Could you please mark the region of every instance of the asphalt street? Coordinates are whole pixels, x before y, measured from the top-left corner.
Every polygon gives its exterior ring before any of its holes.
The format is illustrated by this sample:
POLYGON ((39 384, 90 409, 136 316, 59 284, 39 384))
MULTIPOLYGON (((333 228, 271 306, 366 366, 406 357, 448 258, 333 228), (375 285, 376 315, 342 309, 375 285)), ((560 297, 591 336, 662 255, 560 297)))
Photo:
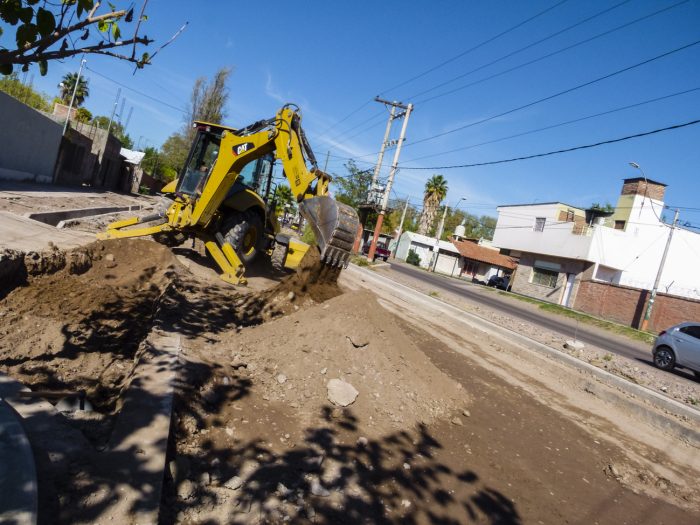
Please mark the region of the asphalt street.
MULTIPOLYGON (((439 274, 430 273, 424 270, 400 263, 390 263, 392 268, 386 272, 389 278, 392 272, 405 275, 422 281, 437 291, 451 292, 479 304, 504 314, 558 333, 568 339, 572 338, 576 321, 538 310, 531 305, 493 292, 481 286, 459 281, 439 274)), ((649 363, 651 359, 650 346, 642 342, 637 342, 610 334, 606 334, 603 330, 580 323, 577 332, 577 339, 583 342, 629 358, 636 359, 649 363)))

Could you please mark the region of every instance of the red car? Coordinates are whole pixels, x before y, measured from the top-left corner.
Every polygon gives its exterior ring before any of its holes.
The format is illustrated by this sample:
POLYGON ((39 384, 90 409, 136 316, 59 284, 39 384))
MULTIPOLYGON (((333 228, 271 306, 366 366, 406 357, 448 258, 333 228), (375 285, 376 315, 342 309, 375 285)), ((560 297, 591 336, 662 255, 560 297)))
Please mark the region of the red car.
MULTIPOLYGON (((377 243, 373 260, 380 259, 386 262, 390 258, 391 252, 387 248, 386 244, 377 243)), ((362 252, 366 256, 368 255, 371 243, 369 242, 363 246, 362 252)))

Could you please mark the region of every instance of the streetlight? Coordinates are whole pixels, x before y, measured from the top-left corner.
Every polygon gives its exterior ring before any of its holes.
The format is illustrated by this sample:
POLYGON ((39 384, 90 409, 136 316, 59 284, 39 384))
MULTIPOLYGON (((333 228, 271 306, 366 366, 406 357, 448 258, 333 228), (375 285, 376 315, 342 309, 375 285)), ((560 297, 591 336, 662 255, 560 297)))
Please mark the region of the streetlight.
POLYGON ((86 62, 86 58, 82 58, 81 61, 79 71, 75 83, 65 122, 62 134, 63 136, 66 133, 72 109, 76 95, 79 83, 83 68, 86 62))
MULTIPOLYGON (((443 214, 442 218, 439 225, 433 248, 432 267, 431 271, 435 271, 439 254, 439 243, 443 230, 447 212, 449 208, 446 204, 443 214)), ((452 208, 456 209, 461 202, 467 198, 461 197, 452 208)))
MULTIPOLYGON (((647 330, 661 278, 673 236, 674 231, 678 221, 679 214, 679 210, 676 208, 673 224, 671 225, 669 233, 654 283, 645 311, 640 328, 643 331, 647 330)), ((641 166, 635 162, 629 162, 630 166, 640 171, 645 181, 645 191, 642 204, 642 208, 647 196, 648 180, 641 166)), ((640 214, 641 216, 641 207, 640 214)))

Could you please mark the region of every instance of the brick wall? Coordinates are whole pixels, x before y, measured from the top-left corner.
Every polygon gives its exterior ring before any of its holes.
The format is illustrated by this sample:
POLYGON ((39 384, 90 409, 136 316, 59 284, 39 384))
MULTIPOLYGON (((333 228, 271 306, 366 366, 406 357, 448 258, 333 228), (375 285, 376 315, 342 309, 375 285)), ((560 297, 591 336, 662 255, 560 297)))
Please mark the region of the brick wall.
POLYGON ((622 187, 621 195, 646 195, 650 198, 663 201, 666 187, 660 184, 637 179, 626 179, 622 187))
MULTIPOLYGON (((588 280, 584 280, 580 283, 573 308, 587 313, 634 327, 639 327, 641 323, 650 291, 588 280)), ((688 321, 700 321, 700 301, 664 294, 657 294, 650 322, 650 330, 659 331, 681 322, 688 321)))

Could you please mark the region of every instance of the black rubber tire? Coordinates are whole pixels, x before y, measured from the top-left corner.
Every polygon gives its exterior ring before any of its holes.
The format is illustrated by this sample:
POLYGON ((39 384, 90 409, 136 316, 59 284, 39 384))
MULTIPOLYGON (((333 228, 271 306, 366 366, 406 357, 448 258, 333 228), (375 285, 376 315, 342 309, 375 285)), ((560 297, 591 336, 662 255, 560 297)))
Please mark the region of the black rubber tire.
POLYGON ((250 264, 264 248, 264 229, 263 222, 260 216, 253 211, 248 211, 233 215, 224 220, 221 230, 224 240, 232 246, 245 266, 250 264))
POLYGON ((289 247, 287 244, 279 243, 275 242, 271 256, 271 264, 274 270, 281 272, 285 270, 285 261, 288 253, 289 247))
POLYGON ((670 347, 664 346, 660 346, 654 351, 653 358, 654 364, 657 368, 668 371, 673 369, 676 363, 676 359, 675 355, 673 351, 670 347))

